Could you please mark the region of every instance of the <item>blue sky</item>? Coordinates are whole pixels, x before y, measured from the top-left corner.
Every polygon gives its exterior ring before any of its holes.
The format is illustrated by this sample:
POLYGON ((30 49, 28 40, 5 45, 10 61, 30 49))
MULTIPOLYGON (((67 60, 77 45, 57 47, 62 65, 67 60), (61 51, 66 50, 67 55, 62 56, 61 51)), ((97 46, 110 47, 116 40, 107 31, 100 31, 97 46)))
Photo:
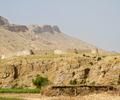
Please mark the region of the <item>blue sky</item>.
POLYGON ((76 37, 80 39, 88 42, 104 49, 114 51, 120 51, 120 47, 119 45, 120 41, 119 36, 120 38, 120 0, 0 0, 0 15, 8 18, 12 23, 21 24, 45 24, 58 25, 61 29, 63 32, 76 37))

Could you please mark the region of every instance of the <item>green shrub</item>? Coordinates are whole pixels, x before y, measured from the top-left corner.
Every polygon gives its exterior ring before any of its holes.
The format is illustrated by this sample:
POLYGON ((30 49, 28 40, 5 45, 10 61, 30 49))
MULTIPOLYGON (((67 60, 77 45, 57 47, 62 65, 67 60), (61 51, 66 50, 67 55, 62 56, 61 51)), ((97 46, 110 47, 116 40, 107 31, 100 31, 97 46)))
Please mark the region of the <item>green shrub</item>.
POLYGON ((38 88, 40 88, 44 86, 48 85, 49 81, 48 78, 40 76, 41 75, 37 75, 37 77, 36 78, 32 80, 33 84, 38 88))
POLYGON ((70 85, 76 85, 77 83, 77 79, 73 79, 75 80, 70 80, 70 85))
POLYGON ((97 60, 98 61, 102 60, 102 58, 100 57, 98 57, 97 60))
POLYGON ((84 57, 87 55, 83 54, 83 58, 84 57))
POLYGON ((72 72, 72 77, 74 77, 75 76, 75 72, 72 72))
POLYGON ((90 65, 93 65, 93 62, 89 62, 90 65))

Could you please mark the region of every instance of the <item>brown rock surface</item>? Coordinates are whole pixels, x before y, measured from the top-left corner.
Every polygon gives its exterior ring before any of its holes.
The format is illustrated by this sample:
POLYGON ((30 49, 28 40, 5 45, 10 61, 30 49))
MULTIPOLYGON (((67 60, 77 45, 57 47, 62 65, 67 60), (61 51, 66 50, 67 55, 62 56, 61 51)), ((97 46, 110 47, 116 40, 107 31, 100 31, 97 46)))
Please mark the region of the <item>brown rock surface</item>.
POLYGON ((96 60, 98 59, 93 57, 95 56, 84 57, 80 55, 74 56, 61 56, 63 57, 57 56, 52 55, 54 56, 45 55, 41 57, 42 56, 35 55, 31 55, 33 56, 21 57, 16 58, 9 60, 5 60, 1 61, 0 66, 0 79, 1 83, 0 86, 3 87, 5 86, 10 87, 15 87, 13 86, 22 87, 32 87, 32 79, 38 74, 43 75, 48 77, 48 78, 51 82, 51 84, 58 85, 70 85, 70 81, 72 80, 76 80, 76 84, 75 85, 85 84, 90 85, 118 85, 119 87, 120 81, 120 67, 119 69, 120 63, 120 58, 118 55, 117 59, 114 59, 114 56, 108 56, 104 58, 101 56, 102 59, 99 61, 96 60))

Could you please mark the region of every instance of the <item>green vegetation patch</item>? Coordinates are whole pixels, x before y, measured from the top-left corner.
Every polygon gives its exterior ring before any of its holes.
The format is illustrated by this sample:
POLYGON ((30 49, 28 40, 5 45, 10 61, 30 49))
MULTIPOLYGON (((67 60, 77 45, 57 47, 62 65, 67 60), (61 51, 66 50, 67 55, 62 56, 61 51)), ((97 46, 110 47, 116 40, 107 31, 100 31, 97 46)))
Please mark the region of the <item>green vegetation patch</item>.
POLYGON ((75 80, 70 80, 69 84, 70 82, 70 85, 76 85, 77 83, 77 79, 73 79, 75 80))
POLYGON ((41 75, 37 75, 37 77, 36 78, 32 80, 33 84, 38 88, 44 87, 45 86, 49 84, 49 82, 48 78, 40 76, 41 75))
MULTIPOLYGON (((26 89, 20 88, 0 88, 0 93, 40 93, 40 89, 36 89, 38 88, 35 89, 31 89, 25 88, 26 89)), ((1 99, 0 98, 0 100, 1 100, 1 99)))
POLYGON ((12 98, 0 97, 0 100, 24 100, 22 99, 12 98))

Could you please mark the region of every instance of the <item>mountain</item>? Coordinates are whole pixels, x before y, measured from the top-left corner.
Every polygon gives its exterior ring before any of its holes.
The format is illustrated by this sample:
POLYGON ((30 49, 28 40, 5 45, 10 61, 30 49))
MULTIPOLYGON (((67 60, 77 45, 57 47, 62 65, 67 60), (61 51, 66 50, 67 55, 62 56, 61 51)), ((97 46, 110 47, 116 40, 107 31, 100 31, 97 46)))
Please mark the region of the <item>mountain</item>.
MULTIPOLYGON (((7 57, 9 56, 12 58, 4 59, 0 59, 0 88, 34 88, 33 79, 34 79, 39 75, 44 76, 42 77, 47 77, 51 84, 47 86, 66 86, 75 85, 80 86, 78 85, 92 86, 91 90, 88 88, 84 87, 75 91, 79 92, 77 93, 82 93, 81 90, 88 94, 89 92, 91 93, 104 92, 102 91, 106 92, 106 89, 113 90, 114 92, 114 86, 118 88, 116 88, 119 92, 120 86, 119 88, 120 82, 120 55, 118 54, 113 54, 108 55, 104 54, 99 54, 99 52, 103 51, 105 51, 80 40, 67 35, 60 30, 58 26, 44 25, 28 25, 30 26, 12 24, 5 18, 4 17, 0 17, 0 54, 2 57, 7 55, 7 57), (33 51, 33 53, 38 50, 37 54, 38 52, 51 50, 49 51, 58 50, 67 51, 76 50, 88 52, 89 51, 90 53, 68 54, 63 55, 59 56, 52 53, 48 54, 44 54, 23 56, 11 57, 12 54, 12 56, 16 54, 20 55, 23 54, 30 54, 27 51, 33 51), (93 54, 91 54, 96 52, 94 51, 99 51, 97 55, 93 54), (105 90, 100 88, 100 86, 106 87, 105 90), (112 88, 107 88, 112 85, 112 88), (96 87, 98 88, 93 88, 96 87)), ((51 93, 49 89, 47 91, 43 90, 47 93, 43 93, 46 94, 53 93, 53 90, 51 93)), ((74 89, 70 89, 70 94, 72 94, 74 89)), ((56 90, 54 93, 60 93, 56 90)), ((69 89, 68 91, 64 93, 69 93, 69 89)), ((108 91, 111 93, 113 92, 108 91)))
POLYGON ((11 54, 15 52, 26 50, 40 51, 41 50, 54 50, 58 49, 63 50, 73 50, 75 49, 85 51, 90 51, 96 48, 96 47, 89 44, 78 39, 74 38, 70 36, 69 36, 61 31, 57 25, 53 26, 49 25, 27 25, 29 26, 24 25, 20 25, 12 24, 5 18, 1 16, 0 17, 0 55, 6 54, 11 54))

